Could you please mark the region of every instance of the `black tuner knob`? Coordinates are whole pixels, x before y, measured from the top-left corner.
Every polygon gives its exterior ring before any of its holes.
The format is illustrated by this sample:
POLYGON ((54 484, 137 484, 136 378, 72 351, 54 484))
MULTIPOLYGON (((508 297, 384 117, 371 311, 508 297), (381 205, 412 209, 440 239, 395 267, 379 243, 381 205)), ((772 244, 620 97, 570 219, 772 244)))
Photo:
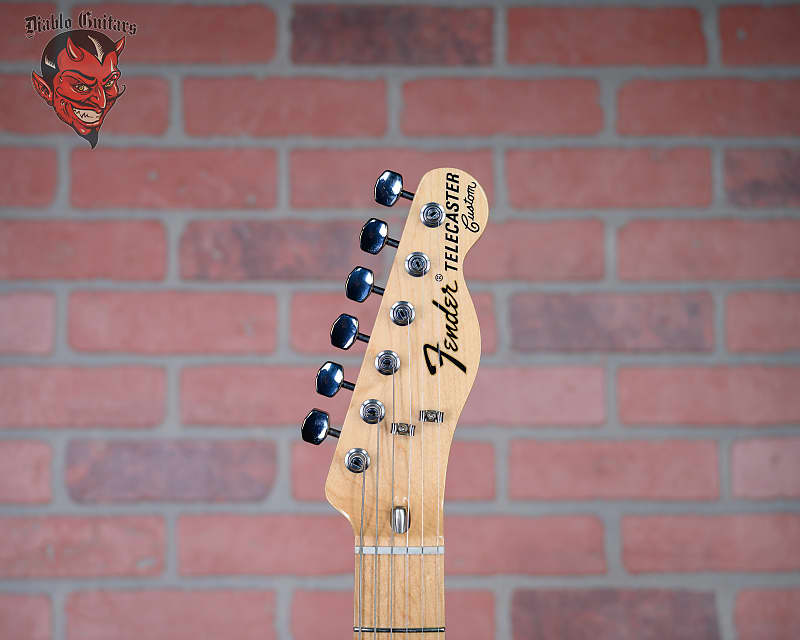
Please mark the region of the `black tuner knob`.
POLYGON ((303 421, 301 428, 301 436, 304 441, 316 445, 321 444, 328 435, 338 438, 340 434, 340 430, 330 427, 329 416, 327 412, 314 408, 309 413, 303 421))
POLYGON ((373 292, 379 295, 384 295, 384 289, 374 284, 374 275, 371 270, 361 266, 358 266, 351 271, 346 280, 346 297, 351 300, 358 302, 362 302, 373 292))
POLYGON ((388 225, 385 221, 375 218, 370 218, 363 226, 360 233, 360 249, 371 254, 378 254, 385 245, 395 248, 399 246, 399 241, 388 237, 388 225))
POLYGON ((410 192, 403 190, 403 180, 402 175, 394 171, 386 170, 378 178, 375 185, 375 199, 377 203, 389 207, 393 206, 399 197, 413 200, 414 194, 410 192))
POLYGON ((344 350, 348 349, 358 340, 365 342, 369 342, 369 336, 358 331, 359 322, 357 318, 348 314, 341 314, 333 324, 330 333, 332 345, 344 350))
POLYGON ((333 397, 342 387, 352 391, 355 387, 355 385, 345 380, 343 376, 343 369, 341 365, 331 361, 327 361, 319 370, 316 376, 316 392, 327 397, 333 397))

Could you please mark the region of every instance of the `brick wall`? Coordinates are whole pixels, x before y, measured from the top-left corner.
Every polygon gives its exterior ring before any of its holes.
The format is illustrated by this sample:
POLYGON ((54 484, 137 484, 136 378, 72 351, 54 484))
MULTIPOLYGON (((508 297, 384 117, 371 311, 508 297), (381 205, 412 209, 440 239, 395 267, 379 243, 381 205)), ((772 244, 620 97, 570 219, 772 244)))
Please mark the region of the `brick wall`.
MULTIPOLYGON (((357 230, 368 215, 400 216, 371 204, 371 185, 382 168, 399 169, 412 189, 426 169, 459 165, 479 177, 491 198, 491 224, 466 265, 485 338, 483 365, 453 448, 447 491, 448 625, 453 640, 614 639, 788 640, 800 636, 800 162, 800 5, 658 4, 574 7, 554 0, 551 6, 370 6, 263 3, 240 5, 2 3, 0 26, 0 205, 0 638, 19 640, 340 639, 351 622, 352 541, 348 525, 323 502, 322 486, 332 450, 300 443, 297 423, 314 404, 341 416, 347 398, 324 402, 313 394, 313 372, 332 352, 325 332, 337 312, 355 312, 369 328, 377 306, 350 304, 343 297, 342 279, 357 261, 385 271, 387 255, 373 260, 356 249, 357 230), (23 15, 78 11, 86 6, 137 22, 120 60, 127 92, 109 115, 94 150, 54 117, 31 88, 30 75, 49 36, 23 37, 23 15)), ((353 370, 359 355, 337 357, 353 370)))

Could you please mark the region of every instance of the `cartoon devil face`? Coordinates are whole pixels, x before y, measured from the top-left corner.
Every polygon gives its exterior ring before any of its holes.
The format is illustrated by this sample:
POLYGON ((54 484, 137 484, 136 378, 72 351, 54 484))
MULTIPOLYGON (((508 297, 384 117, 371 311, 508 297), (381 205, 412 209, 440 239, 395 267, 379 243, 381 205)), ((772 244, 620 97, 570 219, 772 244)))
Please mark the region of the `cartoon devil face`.
POLYGON ((42 77, 34 71, 32 77, 34 87, 41 97, 52 107, 59 118, 73 128, 77 134, 87 139, 94 149, 97 142, 98 133, 105 117, 123 91, 117 85, 121 74, 117 66, 119 57, 126 41, 124 37, 115 43, 106 36, 96 31, 81 30, 63 33, 52 39, 45 49, 42 58, 42 77))

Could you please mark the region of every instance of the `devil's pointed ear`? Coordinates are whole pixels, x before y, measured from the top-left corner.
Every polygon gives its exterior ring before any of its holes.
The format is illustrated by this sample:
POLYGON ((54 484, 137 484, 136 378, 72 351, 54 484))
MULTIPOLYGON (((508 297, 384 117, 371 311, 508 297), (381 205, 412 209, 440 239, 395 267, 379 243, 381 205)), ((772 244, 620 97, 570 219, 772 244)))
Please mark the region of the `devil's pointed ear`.
POLYGON ((75 61, 80 61, 83 57, 83 51, 73 43, 70 37, 68 37, 66 43, 66 50, 70 58, 75 61))
POLYGON ((53 92, 52 90, 45 80, 34 71, 32 73, 32 81, 34 88, 41 97, 51 106, 53 102, 53 92))
POLYGON ((121 38, 115 43, 114 48, 118 56, 121 54, 124 48, 125 42, 125 38, 124 36, 121 38))

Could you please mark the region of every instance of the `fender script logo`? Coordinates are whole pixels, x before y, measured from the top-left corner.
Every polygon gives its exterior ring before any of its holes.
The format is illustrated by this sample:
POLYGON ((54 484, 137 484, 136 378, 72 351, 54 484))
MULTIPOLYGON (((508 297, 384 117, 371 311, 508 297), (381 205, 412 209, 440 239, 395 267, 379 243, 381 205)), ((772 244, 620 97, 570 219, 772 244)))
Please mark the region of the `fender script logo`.
POLYGON ((437 365, 431 362, 430 356, 431 352, 438 355, 438 366, 443 366, 445 359, 454 365, 466 375, 467 370, 465 365, 452 354, 458 352, 458 304, 454 295, 459 289, 456 280, 451 285, 447 284, 441 288, 443 295, 443 304, 433 299, 432 304, 444 314, 446 333, 442 341, 432 345, 427 343, 423 345, 423 354, 429 373, 433 375, 437 374, 437 365), (445 350, 441 349, 443 344, 445 350))

